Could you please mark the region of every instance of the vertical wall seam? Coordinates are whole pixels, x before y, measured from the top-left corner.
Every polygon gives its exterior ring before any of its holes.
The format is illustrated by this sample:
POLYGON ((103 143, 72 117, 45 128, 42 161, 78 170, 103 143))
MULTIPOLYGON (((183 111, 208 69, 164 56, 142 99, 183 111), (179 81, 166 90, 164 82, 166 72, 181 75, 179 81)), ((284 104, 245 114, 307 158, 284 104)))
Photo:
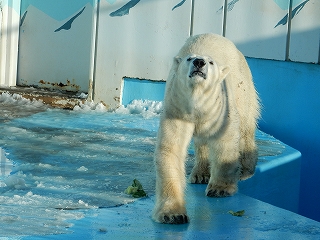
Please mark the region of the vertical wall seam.
POLYGON ((191 0, 191 12, 190 21, 189 36, 193 36, 194 20, 194 1, 196 0, 191 0))
POLYGON ((320 64, 320 33, 319 35, 319 43, 318 56, 318 64, 320 64))
MULTIPOLYGON (((15 85, 19 84, 18 83, 19 78, 20 56, 20 52, 21 38, 20 31, 22 27, 21 17, 22 15, 21 7, 20 5, 19 14, 19 23, 18 28, 19 36, 18 41, 17 58, 17 65, 16 74, 15 85)), ((20 2, 21 5, 22 0, 20 2)), ((23 13, 26 14, 26 13, 27 12, 23 13)))
POLYGON ((92 78, 91 85, 92 89, 91 90, 91 97, 89 91, 88 93, 88 100, 92 101, 94 98, 95 86, 96 86, 95 82, 96 74, 96 68, 97 54, 98 34, 99 23, 100 7, 100 1, 98 0, 95 2, 96 7, 94 15, 94 20, 93 24, 94 32, 93 34, 94 38, 92 42, 93 46, 92 47, 92 63, 90 72, 90 78, 92 78))
POLYGON ((226 36, 226 32, 227 22, 226 24, 227 18, 227 12, 228 0, 226 0, 224 1, 223 12, 223 21, 222 32, 222 36, 226 37, 224 36, 226 36))
POLYGON ((289 3, 288 19, 287 22, 287 29, 286 44, 285 61, 290 61, 290 46, 291 30, 292 14, 292 4, 293 0, 290 0, 289 3))

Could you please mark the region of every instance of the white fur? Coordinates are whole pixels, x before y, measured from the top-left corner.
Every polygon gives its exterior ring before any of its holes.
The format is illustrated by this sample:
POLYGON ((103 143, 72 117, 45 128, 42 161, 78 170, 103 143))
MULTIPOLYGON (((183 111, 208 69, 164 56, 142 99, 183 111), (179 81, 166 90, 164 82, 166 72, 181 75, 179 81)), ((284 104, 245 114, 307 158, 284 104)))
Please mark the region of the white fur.
POLYGON ((254 172, 257 159, 257 150, 254 138, 257 118, 259 117, 259 104, 258 97, 253 84, 250 70, 244 57, 237 49, 232 42, 221 36, 213 34, 203 34, 189 38, 174 59, 167 83, 164 104, 164 110, 161 117, 155 154, 155 160, 157 177, 156 182, 156 203, 153 215, 155 221, 165 223, 184 223, 189 221, 186 211, 184 198, 185 180, 185 160, 189 143, 194 136, 196 155, 196 161, 190 177, 190 183, 207 183, 206 195, 212 197, 232 196, 237 190, 237 182, 252 176, 254 172), (200 59, 205 62, 205 75, 192 75, 195 64, 194 59, 200 59))

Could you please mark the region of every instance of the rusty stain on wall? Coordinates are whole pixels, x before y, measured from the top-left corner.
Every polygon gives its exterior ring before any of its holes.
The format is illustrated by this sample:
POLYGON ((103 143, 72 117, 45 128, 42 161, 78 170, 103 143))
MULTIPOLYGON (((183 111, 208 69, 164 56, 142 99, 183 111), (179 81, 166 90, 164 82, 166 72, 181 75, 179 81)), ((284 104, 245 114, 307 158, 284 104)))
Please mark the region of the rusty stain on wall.
POLYGON ((80 90, 80 86, 75 84, 75 79, 72 80, 72 83, 71 81, 67 79, 66 82, 67 83, 58 82, 60 83, 55 82, 51 82, 43 80, 40 80, 38 85, 44 88, 53 89, 59 89, 67 91, 71 91, 76 92, 80 90))

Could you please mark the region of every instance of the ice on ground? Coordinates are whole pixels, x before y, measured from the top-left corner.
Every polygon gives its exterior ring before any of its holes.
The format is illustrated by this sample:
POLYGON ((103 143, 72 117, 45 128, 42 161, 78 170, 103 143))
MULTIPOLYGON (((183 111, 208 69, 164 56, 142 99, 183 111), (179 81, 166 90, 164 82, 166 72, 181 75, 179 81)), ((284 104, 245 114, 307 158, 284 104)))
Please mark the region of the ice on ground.
POLYGON ((4 92, 0 94, 0 123, 6 121, 19 117, 23 117, 31 115, 38 112, 44 111, 49 108, 48 107, 48 106, 43 103, 42 101, 36 100, 35 99, 31 100, 24 98, 19 94, 11 94, 7 92, 4 92))
POLYGON ((12 175, 8 176, 4 181, 4 182, 9 189, 11 188, 14 189, 22 190, 27 188, 25 182, 26 181, 22 178, 12 175))
POLYGON ((11 172, 13 168, 13 162, 8 159, 7 156, 6 152, 0 147, 0 180, 4 178, 6 176, 8 176, 11 172))
MULTIPOLYGON (((87 209, 115 206, 133 201, 133 198, 123 193, 135 178, 140 181, 148 195, 154 194, 155 178, 153 155, 159 121, 159 115, 162 110, 162 102, 136 100, 127 106, 123 106, 112 112, 108 111, 103 104, 96 104, 92 102, 87 102, 77 107, 73 111, 54 109, 49 108, 41 102, 26 100, 17 95, 4 94, 0 95, 0 111, 5 114, 10 109, 9 116, 0 115, 0 145, 1 149, 0 190, 0 218, 1 226, 0 237, 31 235, 42 235, 66 233, 74 220, 85 217, 87 209)), ((275 155, 281 153, 281 148, 277 141, 268 141, 267 136, 262 136, 260 144, 266 148, 259 149, 261 155, 275 155), (272 153, 268 147, 277 146, 272 153)), ((193 156, 189 155, 187 162, 187 172, 191 172, 193 156)))
POLYGON ((280 155, 280 154, 284 152, 285 148, 285 145, 281 142, 272 136, 263 132, 259 131, 257 131, 256 134, 256 142, 258 146, 258 151, 259 161, 267 161, 268 159, 267 157, 280 155))
MULTIPOLYGON (((71 225, 70 220, 78 219, 83 217, 83 209, 115 206, 133 201, 132 197, 124 193, 125 189, 131 184, 133 179, 137 178, 143 185, 144 189, 150 194, 154 194, 155 177, 154 173, 153 154, 159 118, 159 104, 150 102, 150 107, 140 108, 140 112, 135 111, 134 115, 123 107, 121 111, 110 112, 101 106, 88 102, 73 111, 45 108, 40 112, 17 118, 8 118, 0 124, 0 132, 1 162, 4 167, 1 173, 0 182, 0 218, 1 226, 0 237, 28 235, 66 233, 71 225)), ((14 96, 6 95, 10 100, 14 96)), ((34 103, 30 100, 30 109, 34 103)), ((3 104, 0 109, 8 107, 3 104)))

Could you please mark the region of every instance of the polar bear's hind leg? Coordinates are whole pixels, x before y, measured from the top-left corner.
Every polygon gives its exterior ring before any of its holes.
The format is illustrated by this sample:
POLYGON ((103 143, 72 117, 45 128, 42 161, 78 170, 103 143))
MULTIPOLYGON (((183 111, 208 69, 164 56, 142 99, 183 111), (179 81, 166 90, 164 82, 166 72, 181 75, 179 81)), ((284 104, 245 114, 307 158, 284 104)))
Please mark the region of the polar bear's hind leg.
POLYGON ((244 142, 244 146, 242 151, 241 152, 240 156, 241 170, 240 180, 245 180, 249 178, 254 174, 257 162, 258 156, 258 152, 255 140, 254 132, 253 134, 247 135, 241 140, 244 142))
POLYGON ((195 164, 190 175, 190 183, 206 184, 209 182, 210 176, 209 152, 208 144, 200 139, 196 138, 194 138, 195 147, 196 159, 195 164))
POLYGON ((237 192, 237 184, 240 178, 240 174, 241 166, 239 159, 240 155, 239 150, 239 143, 237 134, 231 131, 230 131, 222 137, 218 141, 214 141, 210 143, 210 164, 211 166, 210 171, 211 175, 206 191, 206 195, 210 197, 224 197, 231 196, 237 192))

